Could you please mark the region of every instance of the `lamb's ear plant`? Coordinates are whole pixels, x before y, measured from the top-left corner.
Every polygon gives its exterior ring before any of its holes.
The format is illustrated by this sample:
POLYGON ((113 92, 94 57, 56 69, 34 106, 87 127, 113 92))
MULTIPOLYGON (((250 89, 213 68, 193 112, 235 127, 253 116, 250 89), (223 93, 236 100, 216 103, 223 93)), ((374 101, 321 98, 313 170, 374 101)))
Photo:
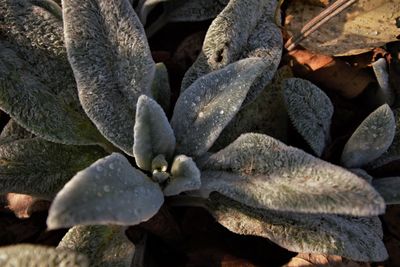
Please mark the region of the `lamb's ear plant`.
MULTIPOLYGON (((282 48, 280 33, 271 21, 273 14, 270 8, 276 1, 245 1, 231 0, 211 26, 204 45, 204 51, 186 76, 183 91, 177 100, 170 122, 159 104, 151 97, 157 74, 143 28, 128 0, 63 0, 63 12, 65 45, 76 82, 78 94, 73 90, 75 83, 68 84, 68 94, 56 86, 60 73, 48 78, 45 72, 37 72, 27 52, 14 51, 10 45, 0 47, 0 54, 11 56, 0 63, 0 105, 14 120, 36 136, 18 134, 9 125, 4 142, 0 142, 4 159, 0 161, 0 184, 3 192, 20 192, 51 198, 64 182, 64 187, 57 193, 50 208, 47 223, 49 229, 73 227, 59 246, 87 253, 93 267, 97 264, 129 266, 134 249, 123 236, 124 227, 135 225, 148 220, 158 212, 166 197, 173 197, 181 205, 201 205, 207 208, 219 222, 234 232, 263 236, 284 247, 297 252, 319 252, 345 256, 351 259, 365 261, 381 261, 388 257, 382 240, 381 227, 376 217, 384 212, 385 202, 368 182, 343 168, 326 162, 264 134, 248 133, 242 135, 226 147, 214 153, 209 151, 223 130, 233 119, 245 102, 249 103, 269 81, 277 68, 282 48), (22 176, 36 182, 33 190, 23 186, 22 176), (64 105, 62 93, 72 96, 69 105, 64 105), (71 113, 64 126, 62 119, 71 113), (11 95, 20 100, 11 103, 11 95), (37 166, 27 158, 36 159, 37 166), (118 254, 108 253, 118 249, 118 254), (38 171, 44 174, 37 178, 38 171)), ((12 27, 19 25, 17 38, 11 30, 4 32, 7 42, 18 46, 18 37, 27 42, 29 52, 39 48, 26 40, 38 27, 28 27, 28 34, 24 32, 11 11, 14 1, 2 0, 1 13, 12 27)), ((55 29, 60 36, 59 53, 53 57, 64 62, 65 55, 60 22, 51 12, 42 18, 39 12, 49 12, 27 1, 23 2, 26 12, 21 15, 36 19, 50 17, 49 21, 58 25, 55 29)), ((67 77, 72 71, 65 65, 66 71, 60 79, 67 77)), ((56 45, 46 39, 48 48, 56 45)))

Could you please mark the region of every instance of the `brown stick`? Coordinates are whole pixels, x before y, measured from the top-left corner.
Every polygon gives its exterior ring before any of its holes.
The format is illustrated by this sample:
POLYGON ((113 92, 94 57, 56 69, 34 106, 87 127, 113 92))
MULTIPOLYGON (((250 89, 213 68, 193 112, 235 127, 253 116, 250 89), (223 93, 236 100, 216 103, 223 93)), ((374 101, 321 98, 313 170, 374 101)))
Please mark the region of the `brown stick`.
POLYGON ((300 33, 293 38, 290 38, 285 45, 285 48, 289 51, 293 50, 299 43, 316 30, 331 19, 349 7, 358 0, 338 0, 326 8, 320 13, 315 17, 308 22, 304 26, 301 30, 300 33))

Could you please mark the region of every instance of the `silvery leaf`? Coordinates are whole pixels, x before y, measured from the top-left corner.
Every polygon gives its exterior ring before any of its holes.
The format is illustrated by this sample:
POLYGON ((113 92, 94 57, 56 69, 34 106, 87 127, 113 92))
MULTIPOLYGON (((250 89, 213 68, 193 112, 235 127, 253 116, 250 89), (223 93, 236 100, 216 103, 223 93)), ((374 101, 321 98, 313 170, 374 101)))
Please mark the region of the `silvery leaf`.
POLYGON ((314 157, 296 148, 288 146, 273 138, 262 134, 244 134, 226 148, 212 155, 198 163, 201 173, 202 186, 199 193, 204 197, 215 191, 251 207, 280 211, 312 213, 331 213, 356 216, 371 216, 382 214, 385 209, 384 201, 380 196, 367 182, 344 169, 314 157))
POLYGON ((163 194, 158 184, 154 183, 144 174, 140 171, 132 167, 125 157, 117 153, 113 154, 97 161, 87 168, 77 173, 64 187, 56 196, 50 208, 47 220, 47 225, 49 229, 68 227, 76 225, 101 224, 134 225, 146 221, 156 214, 164 200, 163 194))
POLYGON ((58 245, 57 249, 70 250, 86 255, 90 262, 90 266, 115 267, 130 267, 135 251, 135 246, 125 235, 125 227, 112 225, 92 225, 88 226, 76 226, 70 229, 58 245))
POLYGON ((273 80, 257 97, 254 101, 241 109, 226 127, 216 141, 211 149, 213 151, 220 150, 228 145, 238 138, 241 134, 250 132, 255 133, 263 133, 282 141, 286 143, 287 137, 288 116, 283 98, 282 85, 282 80, 293 77, 293 74, 288 66, 284 66, 277 71, 273 80))
POLYGON ((207 151, 218 137, 221 132, 239 110, 253 81, 263 71, 264 63, 261 59, 255 58, 248 58, 231 64, 222 69, 201 77, 186 90, 182 93, 176 103, 171 122, 177 141, 176 153, 194 157, 201 155, 207 151))
POLYGON ((231 0, 228 4, 212 23, 207 32, 203 46, 202 51, 196 61, 187 72, 182 82, 182 91, 187 89, 194 81, 208 73, 223 68, 228 65, 241 59, 252 57, 257 57, 263 60, 265 63, 263 72, 259 74, 256 80, 252 85, 245 103, 247 103, 255 98, 258 94, 271 80, 279 64, 281 57, 283 43, 281 33, 278 27, 273 22, 274 13, 276 8, 277 2, 273 0, 260 1, 256 0, 231 0))
POLYGON ((283 84, 284 92, 284 99, 287 107, 288 113, 292 123, 296 129, 307 142, 317 156, 321 156, 326 145, 330 138, 330 131, 331 121, 334 110, 333 105, 327 95, 320 89, 309 81, 297 78, 286 79, 283 84))
POLYGON ((387 259, 388 255, 384 244, 382 240, 383 235, 380 221, 378 217, 355 217, 332 215, 309 214, 278 212, 266 210, 259 210, 251 208, 229 199, 217 196, 209 203, 208 208, 218 222, 234 233, 245 235, 254 235, 264 237, 285 248, 294 252, 339 255, 357 261, 382 261, 387 259))
POLYGON ((51 200, 57 193, 73 176, 78 171, 88 166, 98 159, 106 155, 103 149, 96 146, 82 146, 64 145, 46 141, 37 137, 35 138, 5 141, 0 143, 0 194, 12 192, 15 193, 27 194, 36 197, 51 200))
POLYGON ((343 150, 341 161, 344 166, 351 168, 360 167, 380 157, 390 146, 395 136, 396 124, 393 112, 387 104, 384 104, 369 115, 358 127, 347 142, 343 150))
POLYGON ((380 157, 373 161, 368 164, 368 168, 369 168, 373 169, 384 165, 389 163, 400 159, 400 108, 393 110, 396 126, 396 132, 392 143, 385 153, 383 153, 380 157))
POLYGON ((9 121, 4 127, 0 135, 0 143, 19 140, 20 139, 26 139, 35 138, 34 134, 31 133, 22 127, 12 119, 9 120, 9 121))
POLYGON ((184 155, 178 155, 174 160, 171 169, 171 177, 169 182, 163 191, 165 196, 170 196, 177 195, 183 192, 187 191, 196 190, 200 188, 201 184, 200 176, 200 171, 197 167, 195 163, 191 158, 184 155))
POLYGON ((166 67, 165 64, 161 63, 157 63, 156 66, 156 70, 154 79, 152 85, 152 95, 154 100, 163 108, 165 112, 168 112, 170 108, 171 94, 171 90, 170 88, 168 72, 166 67))
POLYGON ((134 121, 137 98, 143 94, 150 94, 155 67, 143 28, 132 7, 127 0, 90 0, 86 1, 70 0, 63 0, 63 12, 65 31, 65 39, 69 60, 74 72, 78 87, 80 101, 85 111, 101 132, 108 140, 128 154, 132 155, 134 121))
POLYGON ((387 177, 385 178, 375 179, 372 184, 373 186, 385 200, 386 204, 400 204, 400 177, 387 177))
POLYGON ((54 249, 56 248, 34 245, 23 244, 21 245, 17 245, 2 247, 0 249, 0 265, 4 267, 11 267, 15 266, 22 267, 43 266, 52 267, 67 266, 71 266, 88 267, 89 263, 88 259, 83 255, 69 251, 54 249))
POLYGON ((152 160, 159 155, 163 155, 168 159, 172 159, 176 143, 174 133, 162 108, 153 100, 149 97, 142 95, 138 99, 134 131, 134 137, 135 141, 133 147, 133 152, 137 165, 142 169, 148 171, 152 171, 152 160))
MULTIPOLYGON (((18 57, 16 53, 2 42, 0 42, 0 107, 22 126, 37 135, 54 142, 69 144, 94 144, 99 142, 103 139, 88 119, 85 114, 75 107, 79 100, 68 99, 68 95, 57 92, 58 88, 53 88, 51 84, 44 83, 46 81, 36 74, 36 67, 18 57)), ((57 79, 56 75, 53 79, 57 79)))

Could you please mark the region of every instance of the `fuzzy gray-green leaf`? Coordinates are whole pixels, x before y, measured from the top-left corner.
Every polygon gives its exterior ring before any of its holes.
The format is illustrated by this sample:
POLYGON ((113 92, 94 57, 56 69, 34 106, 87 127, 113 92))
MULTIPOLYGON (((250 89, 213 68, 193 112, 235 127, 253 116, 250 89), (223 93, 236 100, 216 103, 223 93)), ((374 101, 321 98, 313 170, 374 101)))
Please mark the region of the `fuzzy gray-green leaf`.
POLYGON ((175 148, 176 141, 175 138, 174 133, 162 108, 153 100, 149 97, 143 95, 139 97, 137 105, 136 117, 134 129, 134 137, 135 141, 133 147, 133 152, 137 165, 142 169, 148 171, 152 171, 152 160, 159 155, 164 155, 166 159, 172 159, 175 148))
POLYGON ((50 88, 35 72, 35 66, 28 63, 19 58, 15 52, 8 47, 2 42, 0 42, 0 107, 25 128, 38 135, 48 140, 60 143, 71 144, 94 144, 100 142, 102 138, 83 112, 74 107, 76 104, 66 96, 61 93, 54 92, 54 88, 50 88))
POLYGON ((266 134, 283 142, 287 141, 288 116, 283 98, 282 81, 285 79, 293 77, 290 67, 286 66, 281 68, 277 71, 273 80, 257 97, 253 102, 242 108, 225 128, 210 150, 215 151, 222 149, 238 138, 241 134, 250 132, 266 134))
POLYGON ((297 78, 287 79, 283 84, 284 90, 284 97, 291 122, 310 146, 317 156, 321 156, 326 145, 330 138, 330 127, 334 109, 329 97, 320 89, 309 81, 297 78))
POLYGON ((262 59, 265 63, 263 72, 258 75, 257 79, 252 85, 245 103, 255 98, 258 94, 271 80, 278 66, 281 56, 283 43, 281 33, 278 27, 274 24, 273 19, 277 3, 275 0, 268 0, 264 1, 254 0, 231 0, 228 4, 212 23, 207 32, 201 53, 195 62, 185 75, 182 84, 182 91, 186 89, 196 80, 200 77, 208 73, 222 68, 240 59, 255 57, 262 59))
POLYGON ((200 188, 201 184, 200 175, 200 171, 197 167, 195 163, 191 158, 184 155, 178 155, 174 160, 172 164, 171 171, 171 177, 169 182, 163 191, 165 196, 171 196, 180 194, 182 192, 196 190, 200 188))
POLYGON ((49 229, 53 229, 74 226, 74 225, 103 224, 134 225, 149 219, 158 211, 164 201, 164 197, 159 185, 153 182, 144 174, 140 171, 132 167, 127 159, 119 153, 113 153, 113 154, 97 161, 87 168, 77 173, 64 187, 56 196, 50 208, 47 223, 49 229))
POLYGON ((67 266, 71 266, 88 267, 89 263, 88 259, 83 255, 69 251, 63 250, 58 250, 54 248, 42 246, 24 244, 22 245, 17 245, 2 247, 0 249, 0 266, 5 267, 16 267, 14 266, 22 267, 43 266, 52 267, 67 266))
POLYGON ((80 105, 77 94, 75 80, 67 58, 63 35, 62 20, 54 14, 58 6, 50 0, 25 1, 21 0, 0 0, 0 15, 2 22, 0 29, 1 40, 0 45, 0 107, 14 118, 23 126, 38 135, 51 141, 70 144, 93 144, 102 138, 85 114, 80 105))
POLYGON ((86 255, 90 262, 90 266, 97 267, 130 267, 131 265, 135 250, 134 244, 126 237, 125 232, 126 227, 111 225, 106 226, 100 225, 93 225, 89 226, 76 226, 70 229, 58 245, 57 249, 70 250, 86 255))
POLYGON ((265 63, 261 59, 255 58, 248 58, 231 64, 221 70, 213 72, 200 78, 181 94, 176 104, 171 121, 171 125, 174 130, 177 141, 176 153, 194 157, 201 155, 207 151, 218 137, 221 132, 239 110, 246 96, 251 85, 263 69, 265 63))
POLYGON ((373 161, 368 164, 368 168, 372 168, 371 169, 379 167, 389 163, 400 159, 400 108, 396 108, 398 109, 393 110, 396 126, 396 132, 392 143, 385 153, 383 153, 380 157, 373 161))
POLYGON ((264 210, 254 209, 220 196, 215 196, 209 204, 208 208, 218 222, 233 232, 244 235, 252 235, 264 237, 289 250, 301 253, 313 253, 320 254, 339 255, 357 261, 382 261, 387 259, 388 255, 382 240, 383 235, 380 221, 378 217, 355 217, 331 215, 308 214, 279 212, 264 210))
POLYGON ((367 182, 348 171, 342 168, 316 158, 296 148, 288 146, 271 137, 260 134, 244 134, 226 148, 197 163, 201 171, 202 186, 200 193, 204 196, 208 196, 211 192, 215 191, 242 203, 255 208, 283 211, 311 213, 331 213, 358 216, 371 216, 381 214, 385 211, 384 201, 380 196, 367 182))
POLYGON ((362 166, 380 157, 383 153, 387 151, 391 144, 395 136, 396 126, 394 115, 390 108, 386 103, 373 112, 361 123, 347 142, 343 150, 341 161, 344 166, 353 168, 362 166))
POLYGON ((63 0, 63 11, 65 31, 65 40, 69 59, 77 82, 80 100, 85 111, 101 132, 107 139, 130 155, 132 155, 134 119, 137 99, 141 94, 150 94, 155 67, 143 28, 130 3, 126 0, 89 0, 85 1, 73 0, 63 0))
POLYGON ((78 171, 88 166, 98 159, 107 154, 100 148, 95 146, 82 146, 64 145, 46 141, 38 137, 33 138, 7 141, 0 143, 0 194, 11 192, 31 195, 37 197, 51 200, 57 193, 73 176, 78 171))
POLYGON ((388 177, 384 178, 374 179, 372 184, 374 187, 380 194, 384 199, 387 205, 388 204, 400 204, 400 177, 388 177))

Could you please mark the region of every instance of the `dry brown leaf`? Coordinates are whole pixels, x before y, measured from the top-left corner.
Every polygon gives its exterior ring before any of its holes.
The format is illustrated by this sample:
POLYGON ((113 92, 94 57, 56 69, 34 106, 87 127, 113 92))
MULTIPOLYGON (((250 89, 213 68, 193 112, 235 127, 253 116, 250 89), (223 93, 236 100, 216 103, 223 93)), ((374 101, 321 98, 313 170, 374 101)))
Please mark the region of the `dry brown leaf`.
POLYGON ((326 55, 311 52, 311 51, 299 49, 295 49, 290 52, 285 60, 289 61, 288 63, 293 69, 295 76, 301 77, 311 81, 320 87, 335 91, 347 98, 353 98, 361 94, 367 87, 370 83, 375 82, 375 78, 365 71, 365 70, 354 67, 348 64, 343 60, 326 55))
MULTIPOLYGON (((301 42, 301 45, 310 50, 320 53, 332 55, 350 55, 357 54, 371 50, 376 47, 382 46, 388 42, 395 41, 400 34, 400 30, 396 25, 396 20, 400 15, 400 1, 374 0, 359 0, 349 8, 333 18, 301 42)), ((300 1, 293 1, 288 8, 286 14, 285 25, 288 31, 295 35, 299 33, 304 24, 321 12, 324 8, 319 5, 314 5, 308 1, 300 1)))
POLYGON ((7 206, 5 207, 14 212, 15 215, 19 218, 28 218, 33 212, 45 210, 49 208, 49 202, 47 201, 40 200, 28 195, 12 193, 8 193, 6 196, 7 202, 7 206))
POLYGON ((310 266, 315 267, 319 266, 334 267, 368 267, 371 265, 368 263, 361 263, 348 260, 339 256, 331 255, 314 254, 306 253, 299 253, 296 257, 292 258, 284 267, 303 267, 310 266))

